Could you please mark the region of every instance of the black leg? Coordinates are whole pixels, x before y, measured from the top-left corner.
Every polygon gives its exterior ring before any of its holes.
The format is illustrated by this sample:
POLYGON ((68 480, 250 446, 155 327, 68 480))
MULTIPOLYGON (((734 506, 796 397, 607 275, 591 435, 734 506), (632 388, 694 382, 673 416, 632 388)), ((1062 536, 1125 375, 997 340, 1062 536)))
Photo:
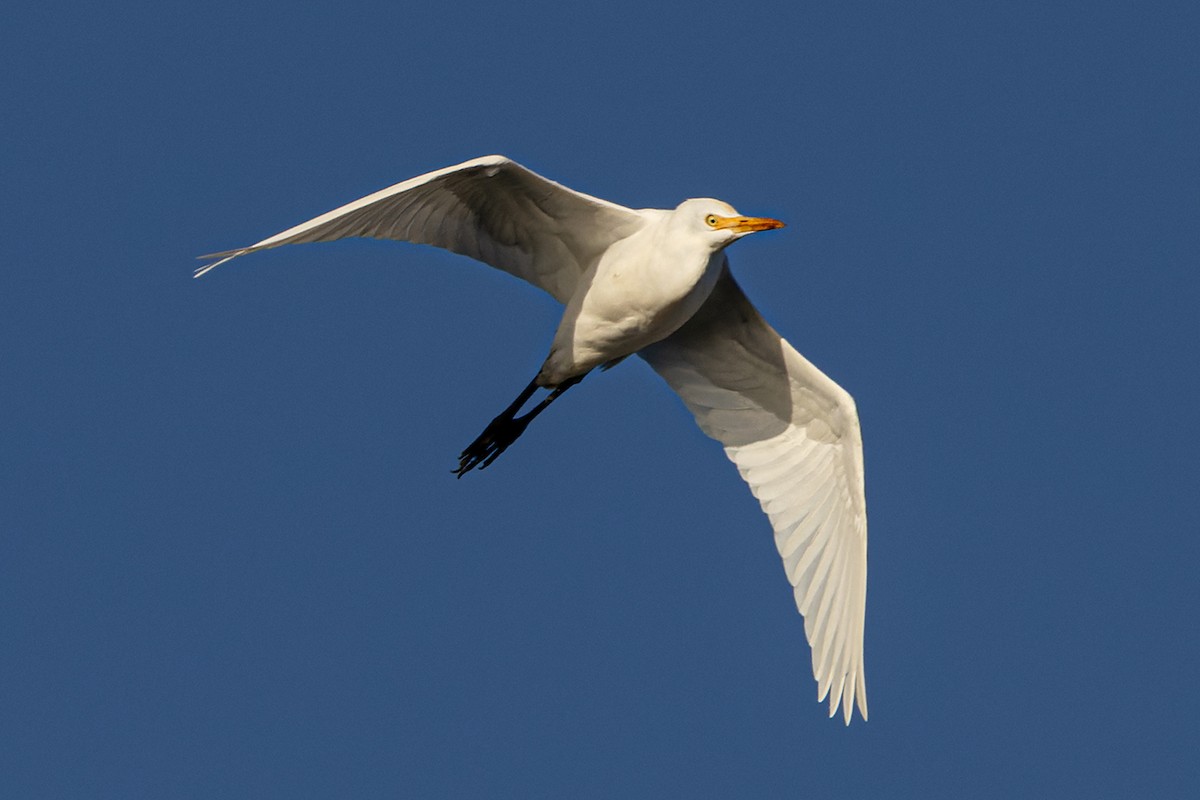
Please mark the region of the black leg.
POLYGON ((517 439, 534 419, 561 395, 585 377, 579 376, 565 381, 557 386, 541 401, 525 415, 518 417, 517 413, 537 389, 536 377, 509 406, 488 425, 480 435, 461 453, 459 467, 452 472, 459 478, 476 467, 483 469, 487 467, 517 439))

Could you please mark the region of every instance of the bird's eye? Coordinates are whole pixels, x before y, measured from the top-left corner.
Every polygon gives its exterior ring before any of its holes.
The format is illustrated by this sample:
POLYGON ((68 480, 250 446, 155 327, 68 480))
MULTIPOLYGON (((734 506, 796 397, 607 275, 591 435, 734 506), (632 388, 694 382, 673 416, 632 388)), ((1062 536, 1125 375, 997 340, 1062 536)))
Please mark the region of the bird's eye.
POLYGON ((706 224, 710 226, 715 228, 719 221, 717 215, 709 214, 705 219, 706 224))

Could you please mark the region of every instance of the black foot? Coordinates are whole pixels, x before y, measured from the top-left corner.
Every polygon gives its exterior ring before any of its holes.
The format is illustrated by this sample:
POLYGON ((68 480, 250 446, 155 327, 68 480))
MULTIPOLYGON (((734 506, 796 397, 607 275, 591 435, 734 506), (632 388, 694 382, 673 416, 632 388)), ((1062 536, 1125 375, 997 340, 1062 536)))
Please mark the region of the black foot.
POLYGON ((522 417, 514 417, 505 413, 493 420, 478 438, 469 445, 460 455, 460 466, 452 472, 459 478, 475 468, 484 469, 503 453, 525 430, 534 415, 530 414, 522 417))

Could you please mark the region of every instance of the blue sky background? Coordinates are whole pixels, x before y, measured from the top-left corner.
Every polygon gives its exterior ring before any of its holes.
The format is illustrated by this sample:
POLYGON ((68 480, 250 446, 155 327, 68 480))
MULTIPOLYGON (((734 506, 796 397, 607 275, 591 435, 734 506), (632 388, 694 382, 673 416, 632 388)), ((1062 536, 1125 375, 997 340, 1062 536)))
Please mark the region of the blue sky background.
POLYGON ((7 10, 0 31, 0 208, 6 248, 0 273, 0 734, 0 793, 7 797, 1200 797, 1197 348, 1200 343, 1200 28, 1194 3, 692 3, 436 3, 26 4, 7 10), (802 630, 764 518, 733 468, 646 365, 634 360, 577 388, 489 471, 453 480, 457 454, 538 369, 558 318, 554 302, 505 275, 431 249, 395 243, 350 242, 273 250, 191 281, 194 255, 250 243, 366 193, 425 171, 496 151, 581 190, 633 206, 665 206, 706 194, 790 224, 730 250, 737 277, 774 326, 857 398, 864 426, 871 542, 866 639, 871 722, 844 727, 818 707, 802 630))

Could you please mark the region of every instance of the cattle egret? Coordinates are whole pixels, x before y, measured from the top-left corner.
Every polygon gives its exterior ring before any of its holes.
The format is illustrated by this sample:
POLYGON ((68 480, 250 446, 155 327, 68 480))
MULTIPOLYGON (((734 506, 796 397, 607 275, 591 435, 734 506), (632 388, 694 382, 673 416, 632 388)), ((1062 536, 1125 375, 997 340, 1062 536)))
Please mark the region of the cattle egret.
POLYGON ((543 288, 566 307, 543 367, 517 398, 460 454, 457 476, 490 465, 543 410, 595 368, 608 369, 636 352, 678 393, 704 433, 720 442, 768 516, 806 630, 820 702, 828 696, 830 717, 841 707, 848 725, 854 704, 867 719, 863 655, 867 535, 861 431, 852 397, 790 346, 755 310, 730 273, 724 248, 749 233, 784 227, 775 219, 742 216, 726 203, 711 199, 688 199, 672 210, 631 209, 568 189, 500 156, 488 156, 418 176, 367 196, 251 245, 209 256, 218 260, 195 271, 196 278, 234 258, 281 245, 364 237, 429 244, 482 261, 543 288), (522 416, 519 412, 541 388, 548 393, 522 416))

